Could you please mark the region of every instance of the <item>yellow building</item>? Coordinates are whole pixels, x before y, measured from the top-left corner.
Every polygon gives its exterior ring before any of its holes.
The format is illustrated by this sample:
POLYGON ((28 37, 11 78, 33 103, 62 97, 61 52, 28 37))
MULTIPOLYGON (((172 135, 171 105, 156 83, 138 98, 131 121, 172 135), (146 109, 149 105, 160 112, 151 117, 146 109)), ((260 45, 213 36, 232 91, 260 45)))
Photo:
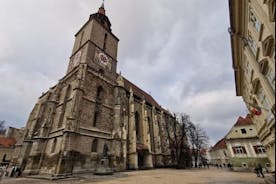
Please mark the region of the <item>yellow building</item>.
POLYGON ((274 46, 275 40, 275 0, 229 0, 230 20, 230 25, 229 32, 231 36, 231 40, 233 67, 235 76, 236 92, 236 96, 242 96, 245 103, 249 111, 253 112, 251 118, 255 125, 256 126, 257 134, 261 141, 267 151, 267 154, 271 162, 272 170, 275 171, 275 50, 274 46))
POLYGON ((210 160, 212 164, 225 165, 227 165, 229 162, 229 151, 228 151, 225 139, 225 137, 224 137, 215 144, 209 151, 210 156, 210 160))
POLYGON ((229 160, 235 171, 246 171, 250 170, 253 171, 256 165, 260 164, 269 170, 271 170, 271 166, 269 163, 267 156, 266 151, 264 147, 261 143, 257 135, 256 129, 254 125, 248 115, 244 119, 243 117, 239 117, 234 125, 226 135, 225 140, 228 152, 229 160))

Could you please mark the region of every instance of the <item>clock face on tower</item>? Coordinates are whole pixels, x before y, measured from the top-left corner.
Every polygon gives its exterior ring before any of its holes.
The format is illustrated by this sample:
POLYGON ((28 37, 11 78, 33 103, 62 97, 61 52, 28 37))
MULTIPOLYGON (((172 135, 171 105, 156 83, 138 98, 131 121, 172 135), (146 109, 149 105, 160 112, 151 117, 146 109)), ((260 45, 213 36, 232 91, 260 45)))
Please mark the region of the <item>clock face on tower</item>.
POLYGON ((100 52, 98 55, 98 58, 101 65, 106 66, 109 64, 109 59, 108 58, 104 53, 100 52))
POLYGON ((100 67, 101 66, 109 71, 111 70, 111 62, 109 58, 104 52, 97 50, 96 49, 95 60, 95 61, 99 63, 100 67))

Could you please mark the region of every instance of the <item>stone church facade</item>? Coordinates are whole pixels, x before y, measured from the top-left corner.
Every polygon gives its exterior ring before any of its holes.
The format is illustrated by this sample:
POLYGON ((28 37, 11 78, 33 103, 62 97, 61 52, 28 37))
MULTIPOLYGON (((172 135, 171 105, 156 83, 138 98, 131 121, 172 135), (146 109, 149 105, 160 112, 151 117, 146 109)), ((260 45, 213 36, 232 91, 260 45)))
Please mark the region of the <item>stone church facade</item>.
POLYGON ((75 35, 75 42, 66 75, 39 98, 28 118, 23 138, 16 147, 13 160, 19 164, 26 174, 44 174, 59 175, 83 172, 94 172, 103 154, 104 147, 108 147, 107 152, 110 167, 115 171, 120 171, 128 169, 141 169, 168 166, 172 164, 168 136, 166 128, 172 121, 173 117, 169 112, 165 110, 148 94, 116 72, 118 39, 111 31, 111 24, 102 5, 97 13, 90 15, 89 19, 75 35))

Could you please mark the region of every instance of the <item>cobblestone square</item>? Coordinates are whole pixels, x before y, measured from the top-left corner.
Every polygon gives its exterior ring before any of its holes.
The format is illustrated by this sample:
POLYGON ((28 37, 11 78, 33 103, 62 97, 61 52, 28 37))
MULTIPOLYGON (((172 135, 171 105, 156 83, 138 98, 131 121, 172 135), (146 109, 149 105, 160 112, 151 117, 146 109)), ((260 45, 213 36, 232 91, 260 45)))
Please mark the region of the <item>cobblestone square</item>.
POLYGON ((3 184, 68 184, 129 184, 127 183, 136 184, 202 184, 264 184, 264 178, 258 178, 254 173, 242 172, 234 172, 223 169, 209 168, 211 169, 191 169, 187 170, 165 169, 160 169, 139 171, 135 171, 119 173, 109 176, 96 176, 87 174, 79 175, 74 178, 59 180, 51 181, 47 180, 24 178, 11 178, 3 179, 0 183, 3 184))

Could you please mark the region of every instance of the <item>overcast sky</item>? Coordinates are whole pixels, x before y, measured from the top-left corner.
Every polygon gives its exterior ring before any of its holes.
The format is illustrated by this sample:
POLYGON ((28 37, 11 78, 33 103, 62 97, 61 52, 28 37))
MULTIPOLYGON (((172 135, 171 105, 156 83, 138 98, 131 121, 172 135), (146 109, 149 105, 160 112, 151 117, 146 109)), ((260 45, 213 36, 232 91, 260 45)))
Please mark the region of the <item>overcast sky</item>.
MULTIPOLYGON (((120 39, 118 53, 118 65, 117 72, 121 71, 124 76, 154 97, 164 108, 174 112, 184 112, 190 115, 193 122, 201 124, 206 130, 210 138, 210 143, 213 144, 225 135, 236 121, 239 116, 246 116, 246 109, 241 97, 236 97, 235 92, 234 73, 232 68, 230 38, 227 29, 229 25, 228 0, 222 0, 140 0, 106 0, 105 5, 106 13, 112 24, 112 31, 120 39)), ((0 120, 7 120, 9 126, 21 127, 25 125, 30 112, 39 96, 50 87, 56 84, 58 80, 64 76, 72 49, 74 41, 74 35, 88 19, 90 14, 95 13, 101 4, 101 0, 49 0, 45 1, 31 0, 1 0, 0 7, 0 80, 1 84, 0 91, 0 120)))

